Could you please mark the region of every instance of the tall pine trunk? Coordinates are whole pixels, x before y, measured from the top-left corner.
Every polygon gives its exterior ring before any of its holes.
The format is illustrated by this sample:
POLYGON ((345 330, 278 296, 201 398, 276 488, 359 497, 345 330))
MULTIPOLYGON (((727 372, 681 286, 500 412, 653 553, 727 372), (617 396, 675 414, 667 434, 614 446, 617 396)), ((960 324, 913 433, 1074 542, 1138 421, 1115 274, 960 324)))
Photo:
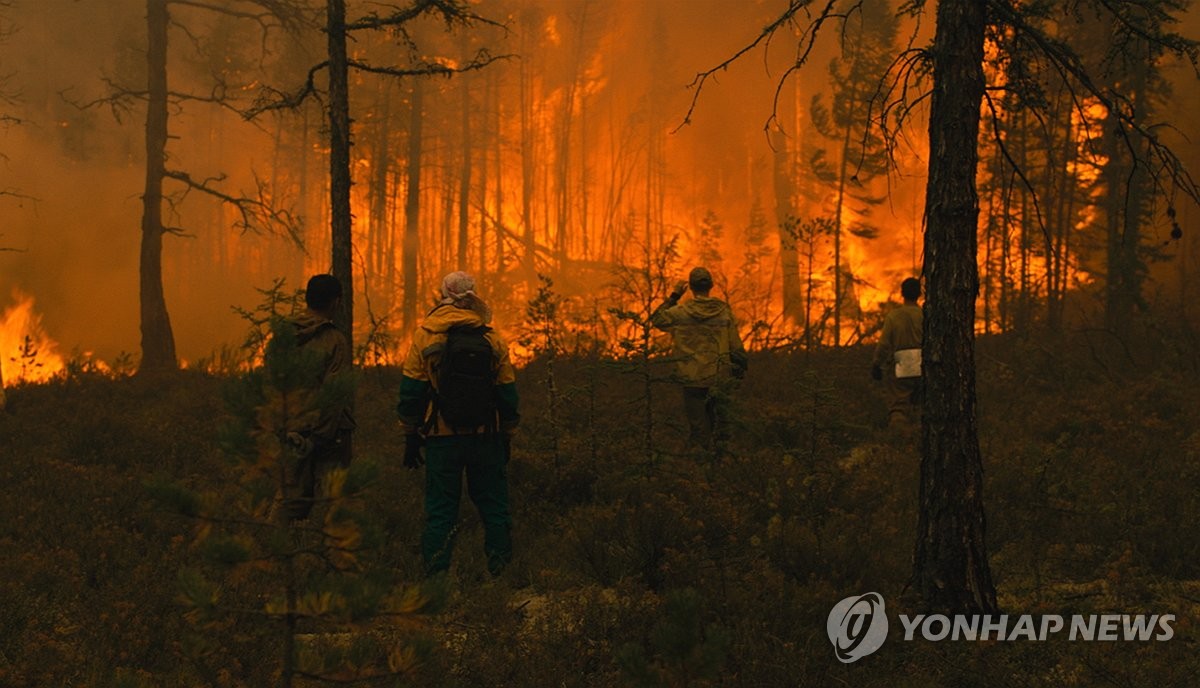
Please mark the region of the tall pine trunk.
POLYGON ((461 76, 461 130, 462 162, 459 180, 456 258, 456 270, 468 270, 468 263, 470 200, 472 177, 472 160, 473 150, 471 122, 471 103, 470 92, 473 81, 467 77, 461 76))
POLYGON ((923 351, 925 392, 920 479, 920 509, 914 561, 914 585, 927 609, 955 613, 988 613, 998 610, 987 556, 982 491, 982 465, 975 414, 974 315, 978 284, 976 257, 978 212, 976 181, 980 111, 984 85, 982 65, 987 6, 975 0, 941 0, 938 5, 936 34, 933 47, 934 85, 930 114, 930 156, 926 204, 925 270, 927 295, 923 351))
POLYGON ((166 147, 168 135, 167 40, 169 17, 166 0, 147 0, 147 43, 148 99, 146 123, 146 175, 144 188, 139 282, 142 359, 139 372, 150 372, 174 369, 177 365, 175 343, 163 289, 162 259, 163 237, 162 210, 166 147))
POLYGON ((347 335, 353 351, 353 315, 354 288, 352 266, 352 221, 350 197, 351 187, 350 152, 351 142, 348 85, 348 68, 346 48, 345 0, 327 0, 327 24, 329 71, 330 176, 330 206, 332 273, 343 286, 342 311, 335 316, 335 324, 347 335))
POLYGON ((776 129, 770 134, 773 152, 773 183, 776 201, 776 221, 780 246, 783 314, 794 323, 803 323, 807 333, 811 328, 801 292, 797 245, 795 233, 797 219, 794 204, 795 194, 786 137, 782 131, 776 129))
POLYGON ((423 84, 418 77, 412 80, 412 92, 407 155, 407 181, 405 207, 405 228, 403 240, 403 292, 402 317, 406 330, 416 325, 416 311, 418 291, 418 267, 420 247, 419 221, 420 213, 420 180, 422 145, 423 103, 423 84))

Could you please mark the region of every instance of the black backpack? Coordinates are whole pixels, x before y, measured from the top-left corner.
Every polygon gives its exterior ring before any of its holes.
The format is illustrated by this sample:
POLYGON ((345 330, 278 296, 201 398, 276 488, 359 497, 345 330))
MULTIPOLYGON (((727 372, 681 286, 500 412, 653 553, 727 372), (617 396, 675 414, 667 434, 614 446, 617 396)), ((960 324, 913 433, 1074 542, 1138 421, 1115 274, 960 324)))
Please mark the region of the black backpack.
POLYGON ((491 430, 495 430, 497 419, 496 386, 497 373, 494 350, 486 335, 491 329, 486 326, 456 326, 448 330, 447 339, 434 369, 436 380, 434 410, 454 431, 475 430, 481 427, 491 430))

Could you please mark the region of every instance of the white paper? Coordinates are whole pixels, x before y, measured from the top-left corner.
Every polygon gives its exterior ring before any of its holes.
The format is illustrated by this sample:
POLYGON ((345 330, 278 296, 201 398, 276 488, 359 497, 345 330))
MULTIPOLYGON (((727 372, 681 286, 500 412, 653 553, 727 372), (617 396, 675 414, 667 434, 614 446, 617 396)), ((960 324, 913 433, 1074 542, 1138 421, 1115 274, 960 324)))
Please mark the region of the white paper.
POLYGON ((894 355, 895 363, 895 378, 902 379, 919 377, 922 375, 921 360, 921 349, 917 348, 905 349, 896 351, 894 355))

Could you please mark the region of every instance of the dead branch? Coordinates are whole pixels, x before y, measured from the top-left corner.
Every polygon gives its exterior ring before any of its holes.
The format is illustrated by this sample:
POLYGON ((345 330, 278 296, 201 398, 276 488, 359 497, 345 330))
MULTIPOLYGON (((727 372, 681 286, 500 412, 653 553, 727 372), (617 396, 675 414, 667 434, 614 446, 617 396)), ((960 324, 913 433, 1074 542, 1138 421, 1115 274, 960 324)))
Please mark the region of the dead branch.
POLYGON ((164 170, 164 176, 182 183, 185 187, 184 196, 190 191, 196 191, 214 198, 233 207, 238 211, 240 218, 233 226, 244 231, 256 232, 266 230, 285 235, 299 247, 303 247, 302 237, 300 233, 301 221, 289 208, 276 206, 270 192, 269 185, 255 174, 256 194, 253 196, 235 196, 221 190, 214 185, 225 180, 225 175, 198 180, 185 172, 174 170, 164 170))
POLYGON ((320 98, 316 88, 315 79, 316 74, 328 67, 328 61, 323 61, 309 69, 305 82, 302 86, 290 93, 285 93, 272 88, 264 88, 254 105, 244 113, 244 117, 252 119, 265 112, 283 110, 294 110, 298 108, 310 97, 320 98))
MULTIPOLYGON (((1150 174, 1153 182, 1158 191, 1169 193, 1169 187, 1182 191, 1194 201, 1200 204, 1200 186, 1185 168, 1182 162, 1169 146, 1161 142, 1151 126, 1144 125, 1138 120, 1133 107, 1123 95, 1096 83, 1078 55, 1063 42, 1051 37, 1039 28, 1029 23, 1023 15, 1006 0, 988 0, 990 7, 1008 24, 1017 29, 1019 40, 1026 40, 1042 54, 1068 85, 1077 84, 1088 95, 1096 99, 1119 123, 1118 132, 1125 140, 1126 146, 1135 160, 1147 165, 1157 163, 1158 169, 1150 174), (1147 155, 1139 155, 1131 139, 1130 133, 1148 146, 1147 155)), ((1167 51, 1187 58, 1195 65, 1200 44, 1172 34, 1151 34, 1139 28, 1138 35, 1167 51)), ((1126 25, 1131 21, 1107 0, 1098 0, 1118 22, 1126 25)))
POLYGON ((357 20, 346 24, 346 32, 370 29, 397 28, 427 14, 436 14, 441 16, 447 26, 481 24, 493 26, 507 30, 505 25, 475 13, 456 0, 417 0, 413 4, 405 8, 395 10, 392 14, 382 16, 377 13, 372 13, 357 20))
MULTIPOLYGON (((713 68, 696 74, 686 88, 693 90, 692 98, 683 120, 672 132, 678 131, 684 126, 690 124, 704 86, 710 79, 715 79, 718 73, 725 71, 742 57, 762 44, 769 42, 777 30, 790 23, 797 14, 808 9, 814 0, 790 0, 787 10, 765 27, 753 41, 713 68)), ((785 80, 795 71, 806 63, 813 47, 818 33, 824 22, 833 17, 846 15, 835 15, 833 9, 836 0, 827 0, 826 4, 816 19, 811 20, 800 36, 797 58, 779 80, 774 99, 776 105, 785 80)), ((776 120, 774 111, 763 128, 768 131, 776 120)))
POLYGON ((348 61, 348 66, 363 72, 399 77, 422 76, 430 76, 435 75, 448 77, 457 74, 480 70, 495 62, 512 58, 514 55, 505 55, 493 56, 485 49, 481 49, 471 61, 461 66, 453 66, 438 62, 424 61, 410 67, 387 66, 383 67, 352 60, 348 61))

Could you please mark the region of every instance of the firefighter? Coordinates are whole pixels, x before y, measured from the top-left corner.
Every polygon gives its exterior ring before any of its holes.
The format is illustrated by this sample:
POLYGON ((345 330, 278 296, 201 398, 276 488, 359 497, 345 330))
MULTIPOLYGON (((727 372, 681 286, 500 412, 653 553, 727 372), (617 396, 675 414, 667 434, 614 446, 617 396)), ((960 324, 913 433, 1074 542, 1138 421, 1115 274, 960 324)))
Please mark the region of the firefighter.
POLYGON ((872 378, 877 381, 886 380, 889 410, 888 423, 889 428, 908 427, 919 419, 922 387, 921 358, 923 315, 921 306, 917 303, 921 293, 920 281, 915 278, 906 278, 901 285, 903 305, 888 312, 884 320, 883 330, 875 351, 871 369, 872 378))
POLYGON ((425 465, 425 522, 420 544, 427 576, 448 571, 456 532, 464 471, 468 494, 478 510, 484 527, 484 545, 489 573, 497 576, 512 558, 511 521, 508 502, 507 469, 512 435, 519 422, 515 372, 503 339, 490 325, 491 311, 475 291, 475 280, 465 272, 453 272, 443 278, 440 303, 428 314, 412 336, 412 344, 404 361, 397 411, 405 442, 404 465, 413 470, 425 465))
POLYGON ((333 402, 322 404, 315 419, 305 430, 288 433, 287 438, 299 456, 296 473, 288 475, 288 483, 284 498, 284 511, 291 520, 307 519, 314 503, 316 489, 321 473, 335 466, 347 467, 351 459, 351 439, 355 424, 352 413, 353 386, 348 377, 351 373, 352 361, 348 339, 332 322, 341 302, 342 287, 338 278, 328 274, 317 274, 309 280, 305 292, 306 310, 289 321, 295 329, 297 346, 313 357, 315 378, 311 384, 317 394, 328 391, 324 396, 333 402))
POLYGON ((673 357, 676 362, 675 378, 681 385, 685 413, 689 426, 688 444, 691 451, 714 452, 718 457, 726 453, 729 436, 730 393, 736 381, 744 378, 748 363, 746 352, 738 332, 736 320, 728 304, 710 295, 714 282, 711 273, 705 267, 696 267, 690 272, 688 280, 679 282, 668 298, 651 316, 652 325, 672 335, 673 357), (689 287, 694 298, 682 304, 678 303, 689 287))

